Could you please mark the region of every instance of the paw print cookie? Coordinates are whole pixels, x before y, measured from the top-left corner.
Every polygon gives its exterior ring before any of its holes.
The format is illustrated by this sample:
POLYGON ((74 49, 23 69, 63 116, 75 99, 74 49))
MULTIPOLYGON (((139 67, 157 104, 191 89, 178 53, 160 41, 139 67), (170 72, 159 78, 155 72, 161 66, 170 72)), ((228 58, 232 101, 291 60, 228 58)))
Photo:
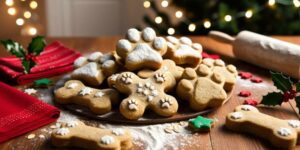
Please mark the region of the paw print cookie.
POLYGON ((171 36, 169 36, 165 39, 167 39, 168 47, 167 52, 164 56, 164 58, 170 59, 174 61, 177 65, 181 65, 194 67, 198 65, 202 58, 201 54, 202 52, 202 47, 201 45, 197 43, 193 43, 190 38, 185 37, 181 37, 180 39, 176 39, 178 38, 171 36))
POLYGON ((176 82, 174 77, 168 72, 162 72, 155 74, 149 78, 143 79, 131 72, 124 72, 119 74, 116 79, 114 83, 115 88, 122 93, 129 95, 128 97, 121 102, 120 107, 120 111, 123 116, 128 119, 132 120, 136 120, 143 116, 146 109, 150 109, 159 115, 167 117, 174 115, 178 109, 178 104, 176 99, 172 96, 165 93, 165 91, 169 89, 174 86, 176 82))
POLYGON ((207 59, 203 59, 202 64, 206 65, 207 66, 213 70, 213 72, 215 72, 221 74, 225 79, 224 89, 228 92, 232 90, 236 82, 238 74, 238 72, 235 66, 230 64, 231 65, 226 65, 225 62, 220 59, 214 60, 215 59, 205 58, 207 59))
POLYGON ((273 117, 262 113, 256 108, 250 105, 240 105, 235 108, 234 112, 229 113, 226 118, 226 122, 225 124, 227 128, 236 131, 249 133, 266 139, 276 147, 282 149, 291 149, 296 146, 297 140, 300 133, 300 120, 284 120, 273 117))
POLYGON ((116 49, 117 54, 124 60, 125 68, 126 68, 131 71, 142 69, 146 69, 146 68, 155 70, 160 68, 163 60, 162 57, 166 52, 167 48, 167 43, 164 38, 160 37, 157 37, 155 31, 151 28, 147 27, 142 31, 141 32, 136 29, 133 28, 128 30, 126 37, 126 39, 123 39, 119 40, 116 49))
POLYGON ((96 149, 123 150, 127 150, 131 149, 133 145, 132 142, 131 134, 130 134, 129 130, 121 128, 109 129, 102 129, 90 126, 85 125, 83 122, 77 121, 72 121, 70 122, 62 123, 62 124, 61 128, 53 131, 51 135, 51 141, 54 146, 59 147, 76 147, 86 149, 96 149))
POLYGON ((195 69, 197 70, 190 68, 186 68, 183 74, 182 78, 183 78, 178 84, 176 92, 177 94, 181 99, 189 101, 190 105, 191 108, 196 111, 200 111, 203 110, 208 107, 218 107, 222 105, 225 101, 227 99, 227 95, 224 89, 223 88, 225 81, 224 77, 218 73, 217 72, 213 72, 209 67, 203 64, 201 64, 195 69))
POLYGON ((80 80, 91 86, 97 86, 101 84, 106 78, 107 77, 118 71, 119 66, 118 65, 115 60, 112 54, 104 54, 104 55, 100 52, 93 52, 88 58, 82 57, 78 58, 74 63, 74 68, 78 68, 72 72, 71 77, 73 79, 80 80))
POLYGON ((98 114, 104 114, 110 112, 112 108, 112 105, 118 104, 120 99, 120 97, 117 91, 113 89, 105 89, 101 90, 88 87, 87 87, 81 82, 77 80, 71 80, 67 82, 66 82, 64 86, 55 91, 55 100, 57 103, 64 104, 75 104, 84 106, 89 108, 93 113, 98 114))
POLYGON ((151 70, 142 70, 138 72, 138 76, 142 77, 143 78, 147 78, 153 75, 154 74, 156 74, 160 72, 164 72, 168 71, 174 76, 177 81, 181 79, 182 74, 184 70, 182 67, 178 66, 174 63, 174 61, 168 59, 164 59, 166 60, 163 60, 162 67, 159 69, 155 71, 151 70))

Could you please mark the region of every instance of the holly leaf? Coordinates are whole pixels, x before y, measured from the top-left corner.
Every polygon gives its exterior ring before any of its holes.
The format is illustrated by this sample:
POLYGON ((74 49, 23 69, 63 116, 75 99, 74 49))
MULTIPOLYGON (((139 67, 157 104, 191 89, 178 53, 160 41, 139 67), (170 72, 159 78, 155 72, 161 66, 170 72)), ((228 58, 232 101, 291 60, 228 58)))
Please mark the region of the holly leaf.
POLYGON ((25 73, 28 74, 33 66, 37 65, 36 64, 35 62, 31 60, 27 60, 23 59, 22 62, 22 63, 24 70, 25 73))
POLYGON ((299 92, 300 92, 300 83, 299 81, 296 85, 296 91, 299 92))
POLYGON ((278 72, 274 72, 270 71, 271 75, 273 81, 275 86, 280 90, 283 92, 285 92, 291 89, 292 87, 292 82, 289 77, 284 76, 283 74, 278 72))
POLYGON ((271 106, 281 105, 283 101, 283 94, 279 92, 274 92, 272 93, 268 93, 267 95, 263 96, 263 98, 260 104, 271 106))
POLYGON ((38 37, 34 37, 28 47, 28 51, 29 53, 34 55, 36 56, 40 54, 44 49, 45 45, 46 47, 46 42, 43 36, 36 36, 38 37))
POLYGON ((21 58, 25 57, 25 53, 26 54, 22 46, 23 45, 21 45, 18 43, 9 39, 7 40, 2 40, 1 42, 9 53, 11 53, 11 54, 16 56, 17 57, 21 58))

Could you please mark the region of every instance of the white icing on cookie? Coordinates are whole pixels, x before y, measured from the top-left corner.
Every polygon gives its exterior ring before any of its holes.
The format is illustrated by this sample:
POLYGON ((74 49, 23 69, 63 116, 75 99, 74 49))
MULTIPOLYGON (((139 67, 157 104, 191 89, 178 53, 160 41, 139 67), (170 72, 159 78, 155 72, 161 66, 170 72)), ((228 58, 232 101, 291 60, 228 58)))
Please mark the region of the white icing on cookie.
POLYGON ((166 43, 166 40, 165 39, 161 37, 157 37, 157 39, 156 37, 153 43, 153 45, 154 49, 158 49, 159 50, 165 47, 166 43))
POLYGON ((181 44, 179 48, 176 50, 174 55, 177 56, 192 56, 196 57, 201 58, 201 56, 200 52, 187 45, 183 44, 181 44))
POLYGON ((128 109, 132 111, 136 111, 138 108, 138 104, 136 100, 131 99, 131 100, 128 101, 128 109))
POLYGON ((122 39, 120 40, 119 40, 117 45, 118 49, 124 50, 124 51, 128 52, 132 49, 132 45, 131 44, 128 40, 122 39))
POLYGON ((192 45, 192 42, 190 38, 186 37, 181 37, 180 40, 181 43, 189 45, 192 45))
POLYGON ((95 97, 103 97, 105 94, 103 92, 99 91, 95 94, 95 97))
POLYGON ((118 136, 121 136, 125 134, 125 131, 124 130, 120 128, 115 128, 117 129, 113 129, 112 132, 114 134, 118 136))
POLYGON ((127 74, 122 74, 121 81, 126 84, 131 84, 133 82, 131 74, 125 73, 127 74))
POLYGON ((101 143, 107 145, 114 143, 115 141, 114 137, 107 135, 103 135, 105 136, 101 137, 101 143))
POLYGON ((83 65, 87 62, 87 58, 83 57, 81 57, 77 58, 74 62, 74 67, 77 68, 81 67, 83 65))
POLYGON ((180 41, 176 38, 172 36, 168 36, 166 37, 168 41, 174 44, 178 44, 179 42, 180 41))
POLYGON ((234 112, 232 113, 231 113, 230 117, 233 119, 241 119, 243 115, 241 112, 234 112))
POLYGON ((279 130, 277 131, 279 135, 284 136, 288 136, 292 134, 292 131, 288 128, 279 128, 279 130))
POLYGON ((78 85, 78 83, 70 83, 67 87, 67 89, 73 89, 77 87, 78 85))
POLYGON ((90 95, 93 90, 92 89, 88 87, 84 87, 84 89, 83 87, 79 93, 79 95, 83 96, 86 95, 90 95))
POLYGON ((109 60, 114 60, 114 56, 110 54, 104 54, 101 58, 100 56, 99 63, 102 64, 109 60))
POLYGON ((57 130, 56 133, 58 135, 66 135, 70 133, 68 132, 70 132, 68 128, 61 128, 57 130))
POLYGON ((153 41, 156 36, 156 34, 154 30, 152 28, 148 27, 146 28, 142 31, 142 33, 143 39, 148 42, 153 41))
POLYGON ((97 63, 93 62, 91 62, 87 64, 82 67, 79 68, 75 70, 72 74, 78 76, 83 76, 96 77, 98 76, 100 72, 99 72, 97 63))
POLYGON ((245 111, 249 111, 253 109, 254 109, 254 107, 250 105, 244 105, 240 108, 245 111))
POLYGON ((76 121, 70 121, 66 123, 66 126, 71 128, 76 126, 80 124, 76 121))
POLYGON ((25 89, 24 92, 25 93, 29 95, 36 94, 37 92, 38 91, 32 88, 27 88, 29 89, 25 89))
POLYGON ((300 127, 300 121, 298 120, 289 120, 288 123, 291 127, 296 128, 300 127))
POLYGON ((195 43, 192 45, 192 49, 193 48, 197 50, 202 50, 202 48, 201 44, 197 43, 195 43))
POLYGON ((149 61, 162 62, 162 58, 160 54, 156 51, 152 49, 149 45, 145 43, 140 43, 142 44, 138 44, 134 50, 130 53, 129 54, 127 58, 128 63, 135 63, 142 62, 147 60, 149 61))
POLYGON ((161 108, 170 108, 172 104, 172 103, 168 98, 164 98, 160 100, 161 108))
POLYGON ((138 87, 136 92, 145 96, 148 102, 152 101, 158 94, 158 92, 152 84, 147 82, 147 83, 144 84, 144 85, 141 83, 138 84, 138 87))
POLYGON ((115 61, 111 60, 109 60, 105 61, 102 65, 102 68, 107 68, 107 69, 111 68, 115 65, 116 65, 115 61))
POLYGON ((135 42, 140 41, 140 37, 141 39, 140 34, 140 32, 136 29, 132 28, 128 30, 127 33, 127 37, 131 42, 135 42))
POLYGON ((154 75, 156 82, 161 83, 165 82, 166 81, 166 77, 164 73, 158 73, 154 75))
POLYGON ((102 56, 104 55, 100 52, 95 52, 91 54, 90 54, 88 58, 89 61, 96 61, 102 56))

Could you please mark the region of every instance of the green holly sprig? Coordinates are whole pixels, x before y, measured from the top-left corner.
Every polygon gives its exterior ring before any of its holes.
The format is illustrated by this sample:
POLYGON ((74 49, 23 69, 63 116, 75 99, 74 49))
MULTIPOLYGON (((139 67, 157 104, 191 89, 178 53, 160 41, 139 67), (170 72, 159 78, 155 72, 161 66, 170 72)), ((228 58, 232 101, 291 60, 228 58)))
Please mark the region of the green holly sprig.
POLYGON ((43 36, 38 36, 33 38, 27 49, 27 51, 25 51, 22 45, 10 39, 6 40, 2 40, 1 43, 3 44, 7 51, 19 58, 21 59, 24 70, 24 71, 26 74, 30 72, 31 68, 35 66, 36 64, 36 56, 40 55, 40 54, 44 49, 45 45, 46 47, 46 42, 43 36))
POLYGON ((274 86, 276 86, 278 90, 278 92, 273 92, 269 93, 262 98, 261 104, 266 105, 273 106, 280 105, 284 102, 287 102, 294 99, 299 110, 299 114, 300 112, 300 96, 296 96, 298 95, 296 94, 300 92, 300 82, 294 83, 289 76, 286 76, 281 73, 277 72, 272 72, 271 70, 271 75, 274 86))

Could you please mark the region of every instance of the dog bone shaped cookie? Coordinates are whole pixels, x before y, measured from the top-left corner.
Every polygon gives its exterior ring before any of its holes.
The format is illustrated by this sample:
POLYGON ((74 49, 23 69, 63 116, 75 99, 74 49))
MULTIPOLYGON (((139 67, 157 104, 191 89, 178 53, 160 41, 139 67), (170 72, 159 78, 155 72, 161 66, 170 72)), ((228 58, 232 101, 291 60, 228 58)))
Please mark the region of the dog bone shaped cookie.
POLYGON ((82 57, 78 58, 74 63, 74 67, 77 68, 71 75, 72 79, 81 80, 88 84, 89 85, 93 86, 97 86, 101 84, 104 80, 107 77, 118 71, 119 66, 118 65, 115 60, 112 54, 104 54, 104 55, 100 52, 95 52, 88 56, 88 58, 82 57))
POLYGON ((145 109, 150 109, 159 115, 167 117, 174 115, 178 109, 178 104, 176 99, 172 96, 165 93, 165 91, 173 87, 176 83, 175 79, 170 72, 159 72, 150 77, 146 79, 142 79, 133 73, 131 72, 123 72, 117 76, 114 86, 117 90, 124 94, 128 94, 129 96, 121 102, 120 107, 120 111, 123 116, 128 119, 132 120, 136 120, 143 116, 145 109))
POLYGON ((228 92, 232 90, 236 82, 238 74, 238 72, 235 66, 230 64, 226 66, 224 61, 220 59, 214 60, 215 59, 205 58, 207 59, 203 59, 203 61, 201 63, 207 66, 213 70, 213 72, 216 72, 220 74, 225 78, 224 89, 228 92))
POLYGON ((51 136, 52 140, 52 144, 57 147, 77 147, 87 149, 97 149, 118 150, 127 150, 132 148, 132 141, 130 133, 127 129, 118 128, 112 129, 102 129, 90 126, 85 125, 83 122, 77 121, 69 121, 71 122, 63 123, 61 127, 61 128, 58 129, 53 132, 52 132, 51 136))
POLYGON ((186 68, 182 76, 183 79, 179 82, 177 88, 176 92, 177 94, 181 99, 189 101, 190 105, 191 108, 196 111, 200 111, 208 107, 218 107, 222 105, 225 101, 227 99, 227 95, 223 87, 225 80, 223 76, 218 73, 214 72, 204 64, 200 64, 196 69, 188 68, 186 68))
POLYGON ((88 107, 93 113, 98 114, 104 114, 110 112, 112 105, 118 104, 119 102, 119 95, 117 91, 113 89, 106 89, 100 90, 87 87, 80 81, 76 80, 71 80, 67 82, 66 82, 64 86, 60 88, 55 91, 55 101, 61 104, 71 104, 71 103, 88 107))
POLYGON ((166 52, 167 48, 167 43, 164 38, 160 37, 157 37, 155 31, 151 28, 147 27, 141 32, 136 29, 133 28, 128 30, 126 37, 126 39, 123 39, 119 40, 116 49, 117 54, 124 60, 126 68, 131 71, 148 68, 149 69, 159 69, 161 66, 163 60, 162 57, 166 52))
POLYGON ((259 112, 258 109, 250 105, 240 105, 235 108, 234 112, 229 113, 226 118, 226 127, 232 130, 250 133, 255 135, 266 139, 270 141, 275 147, 289 149, 295 146, 297 142, 297 139, 300 134, 300 121, 296 120, 284 120, 273 117, 259 112))
POLYGON ((198 65, 202 58, 201 54, 202 52, 202 47, 200 44, 196 43, 192 43, 191 39, 187 37, 181 37, 180 39, 176 39, 178 38, 171 36, 169 36, 165 39, 167 39, 167 43, 168 47, 167 52, 164 56, 164 58, 170 59, 174 61, 177 65, 182 65, 194 67, 198 65))
POLYGON ((151 76, 153 76, 153 74, 155 74, 159 72, 164 72, 169 71, 174 76, 177 81, 181 79, 184 69, 182 67, 178 66, 174 63, 174 61, 168 59, 164 59, 166 60, 163 60, 162 67, 159 69, 155 71, 151 70, 142 70, 138 72, 138 76, 139 76, 143 78, 147 78, 151 76))

